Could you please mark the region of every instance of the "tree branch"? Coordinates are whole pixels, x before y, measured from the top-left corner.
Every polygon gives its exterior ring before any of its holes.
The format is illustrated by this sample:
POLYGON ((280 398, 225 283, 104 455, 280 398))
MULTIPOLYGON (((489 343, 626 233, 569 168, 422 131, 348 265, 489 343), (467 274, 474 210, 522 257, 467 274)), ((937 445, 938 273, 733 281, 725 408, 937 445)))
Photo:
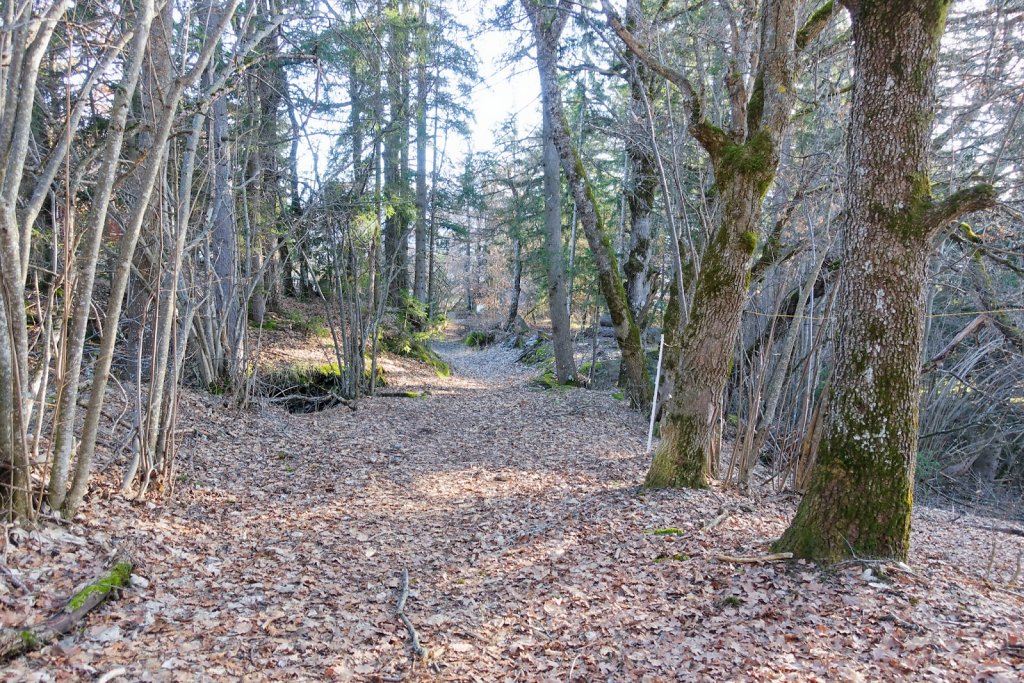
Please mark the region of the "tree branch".
POLYGON ((923 226, 929 236, 934 237, 945 225, 966 213, 991 208, 996 204, 996 190, 991 184, 983 183, 954 193, 943 200, 932 203, 931 207, 927 209, 923 217, 923 226))
POLYGON ((127 554, 119 554, 115 558, 110 569, 75 595, 61 611, 35 626, 22 629, 6 628, 0 630, 0 661, 4 661, 18 655, 41 648, 53 642, 76 627, 88 613, 117 591, 129 583, 134 564, 127 554))
POLYGON ((602 7, 605 13, 608 25, 628 49, 653 71, 667 80, 678 88, 682 93, 684 97, 683 103, 691 123, 691 127, 697 126, 703 122, 701 103, 695 90, 686 75, 662 63, 644 47, 637 40, 625 26, 608 0, 602 0, 602 7))
POLYGON ((835 4, 832 0, 829 0, 820 8, 811 14, 803 25, 798 31, 796 37, 796 47, 797 51, 803 51, 817 36, 821 34, 828 25, 836 11, 835 4))

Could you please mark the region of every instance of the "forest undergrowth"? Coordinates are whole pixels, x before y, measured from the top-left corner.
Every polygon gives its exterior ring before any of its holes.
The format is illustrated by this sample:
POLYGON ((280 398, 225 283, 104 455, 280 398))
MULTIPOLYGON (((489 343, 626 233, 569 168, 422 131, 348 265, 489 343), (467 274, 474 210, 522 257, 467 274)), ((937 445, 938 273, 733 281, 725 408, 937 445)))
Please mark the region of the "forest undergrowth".
POLYGON ((158 502, 124 501, 109 471, 72 523, 48 522, 35 531, 7 527, 2 552, 9 572, 0 578, 0 622, 22 628, 56 611, 122 549, 138 561, 130 588, 87 617, 83 627, 54 645, 2 665, 3 680, 70 681, 363 680, 367 681, 642 680, 1019 680, 1024 670, 1024 594, 1020 565, 1024 537, 989 528, 1007 524, 931 507, 916 510, 910 565, 854 561, 825 570, 801 561, 763 561, 795 510, 796 497, 723 490, 650 492, 638 487, 647 468, 646 421, 606 391, 540 390, 529 385, 535 370, 515 363, 518 352, 495 345, 476 350, 452 340, 434 344, 455 371, 446 379, 411 361, 387 360, 388 384, 409 392, 410 398, 375 398, 313 414, 226 409, 214 397, 188 393, 181 408, 179 466, 175 493, 158 502), (404 611, 426 655, 413 657, 409 631, 395 613, 405 572, 410 584, 404 611))

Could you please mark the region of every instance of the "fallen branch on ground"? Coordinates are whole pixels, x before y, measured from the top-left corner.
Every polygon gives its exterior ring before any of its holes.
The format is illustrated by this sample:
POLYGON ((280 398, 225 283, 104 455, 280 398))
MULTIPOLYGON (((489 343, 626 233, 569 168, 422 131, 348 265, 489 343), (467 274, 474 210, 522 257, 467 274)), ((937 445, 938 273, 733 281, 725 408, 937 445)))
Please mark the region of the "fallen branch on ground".
POLYGON ((0 630, 0 661, 44 647, 70 631, 91 611, 117 590, 128 584, 134 565, 127 555, 117 554, 110 569, 75 595, 62 610, 38 625, 24 629, 6 628, 0 630))
POLYGON ((716 514, 716 517, 703 525, 703 530, 709 530, 718 526, 726 520, 734 512, 742 512, 753 513, 754 509, 751 506, 740 503, 736 504, 725 505, 719 508, 716 514))
POLYGON ((1003 526, 976 526, 976 528, 1017 536, 1024 537, 1024 529, 1020 529, 1015 527, 1003 526))
POLYGON ((409 636, 411 648, 417 659, 423 660, 426 656, 426 652, 421 645, 419 641, 418 635, 413 625, 404 612, 405 604, 408 597, 409 589, 409 577, 407 568, 402 570, 401 587, 396 612, 397 615, 404 625, 409 636))
POLYGON ((791 552, 780 553, 758 556, 746 557, 723 555, 715 555, 714 559, 721 562, 734 563, 742 563, 749 564, 785 560, 792 559, 793 555, 791 552))
POLYGON ((410 398, 422 398, 432 395, 428 389, 423 391, 379 391, 375 392, 374 397, 410 398))
POLYGON ((30 592, 28 588, 14 573, 11 569, 4 564, 0 563, 0 571, 2 571, 8 579, 10 583, 20 590, 24 594, 29 594, 30 592))

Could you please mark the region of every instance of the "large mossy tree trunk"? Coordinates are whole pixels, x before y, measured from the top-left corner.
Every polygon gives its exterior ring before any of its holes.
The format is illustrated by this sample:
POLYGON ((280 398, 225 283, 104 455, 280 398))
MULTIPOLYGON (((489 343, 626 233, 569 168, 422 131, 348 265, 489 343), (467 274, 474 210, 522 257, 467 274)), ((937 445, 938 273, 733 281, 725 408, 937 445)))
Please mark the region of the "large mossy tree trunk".
POLYGON ((666 405, 661 424, 662 439, 644 483, 652 488, 681 487, 703 488, 714 466, 710 459, 714 453, 724 393, 730 372, 733 352, 739 332, 740 316, 746 297, 750 266, 758 239, 762 197, 779 161, 766 134, 761 143, 747 143, 737 154, 749 154, 751 144, 763 146, 756 170, 736 170, 715 156, 716 185, 719 189, 722 205, 722 218, 706 251, 687 322, 679 339, 679 352, 673 380, 673 395, 666 405))
POLYGON ((613 248, 595 199, 595 195, 577 151, 573 146, 557 77, 558 37, 573 3, 569 0, 560 0, 557 6, 543 4, 538 0, 521 0, 533 26, 545 119, 550 121, 550 138, 554 144, 594 260, 599 288, 608 307, 617 344, 621 354, 625 393, 632 406, 647 406, 651 399, 651 385, 639 328, 632 314, 613 248))
POLYGON ((849 556, 906 559, 908 555, 918 427, 919 368, 923 334, 926 267, 933 239, 956 215, 988 205, 994 196, 990 186, 975 187, 938 202, 931 198, 927 158, 934 107, 935 65, 950 0, 875 2, 847 0, 853 24, 855 78, 847 157, 848 171, 842 254, 843 270, 838 297, 842 304, 837 322, 835 362, 828 416, 809 487, 794 520, 775 547, 803 558, 832 562, 849 556))
POLYGON ((755 78, 748 91, 735 63, 726 79, 730 92, 731 112, 728 132, 705 120, 701 99, 687 76, 662 64, 635 38, 606 1, 602 3, 610 25, 634 56, 680 89, 690 122, 689 131, 709 155, 714 170, 718 219, 700 265, 689 315, 674 352, 679 356, 667 365, 676 369, 668 384, 674 388, 663 412, 660 443, 644 483, 652 488, 707 486, 717 448, 723 396, 729 376, 755 251, 762 231, 760 226, 763 199, 777 172, 780 158, 779 148, 788 133, 792 109, 796 101, 795 81, 799 54, 827 25, 833 13, 831 2, 820 7, 797 31, 797 0, 772 0, 763 7, 755 78))

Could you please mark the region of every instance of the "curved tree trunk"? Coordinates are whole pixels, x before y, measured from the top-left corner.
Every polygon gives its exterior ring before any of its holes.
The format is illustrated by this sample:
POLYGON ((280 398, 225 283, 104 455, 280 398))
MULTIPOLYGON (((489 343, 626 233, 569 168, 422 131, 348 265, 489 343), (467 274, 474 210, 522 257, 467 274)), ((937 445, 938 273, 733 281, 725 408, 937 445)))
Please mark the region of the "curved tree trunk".
POLYGON ((725 387, 730 373, 733 352, 739 332, 741 312, 746 298, 749 270, 757 244, 761 202, 765 189, 777 166, 777 156, 768 144, 761 173, 735 172, 716 163, 716 183, 721 192, 723 217, 707 250, 697 282, 689 318, 679 341, 680 355, 673 384, 675 390, 662 418, 661 440, 645 482, 649 487, 704 487, 713 468, 711 462, 725 387))
MULTIPOLYGON (((776 174, 780 159, 779 146, 787 133, 793 102, 796 53, 816 32, 799 37, 796 25, 797 3, 791 0, 777 0, 766 5, 761 30, 758 71, 750 93, 745 92, 739 74, 732 74, 732 125, 728 133, 698 119, 690 128, 712 159, 720 216, 702 261, 689 316, 679 339, 679 357, 671 384, 674 390, 662 416, 662 439, 644 483, 651 487, 705 487, 714 468, 724 392, 730 373, 755 252, 762 232, 760 222, 764 197, 776 174)), ((631 36, 618 30, 632 50, 631 36)), ((819 19, 815 31, 823 25, 819 19)))
POLYGON ((576 149, 572 143, 557 77, 557 56, 558 38, 572 4, 570 0, 560 0, 557 8, 545 8, 533 0, 521 0, 530 18, 535 38, 545 120, 551 119, 550 137, 556 148, 597 269, 599 288, 608 307, 617 344, 621 353, 625 382, 624 391, 633 406, 647 406, 651 399, 651 386, 639 329, 632 315, 611 242, 598 209, 592 188, 576 149))
POLYGON ((801 557, 830 561, 850 556, 907 559, 918 432, 919 367, 923 336, 925 276, 932 238, 948 221, 964 211, 984 207, 994 197, 990 187, 978 187, 936 202, 931 199, 927 155, 934 103, 935 65, 949 0, 846 3, 853 20, 855 78, 847 160, 847 186, 842 261, 845 266, 838 295, 842 305, 837 325, 835 368, 825 430, 807 492, 790 527, 776 545, 801 557))

